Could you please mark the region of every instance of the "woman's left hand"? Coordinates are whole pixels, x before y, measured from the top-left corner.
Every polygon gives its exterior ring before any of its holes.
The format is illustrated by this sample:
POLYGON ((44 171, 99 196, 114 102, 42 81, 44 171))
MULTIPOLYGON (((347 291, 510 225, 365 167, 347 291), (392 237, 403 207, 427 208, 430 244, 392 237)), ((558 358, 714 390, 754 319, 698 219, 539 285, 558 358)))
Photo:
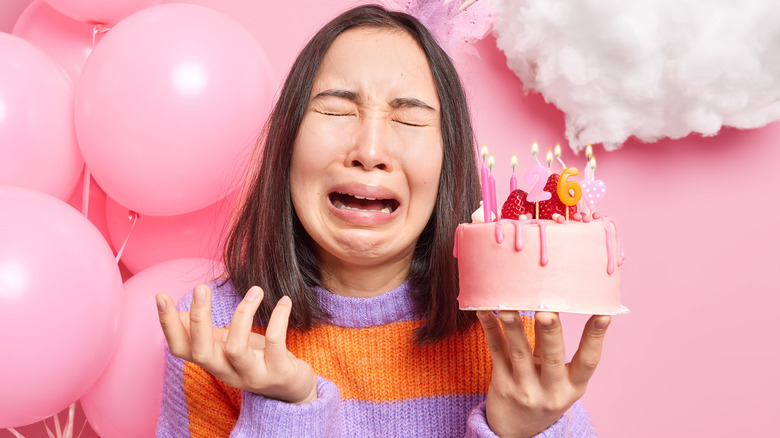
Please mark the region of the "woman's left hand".
POLYGON ((570 363, 565 363, 562 327, 557 312, 537 312, 535 316, 535 347, 532 352, 520 317, 516 311, 500 311, 497 319, 491 311, 478 311, 478 316, 484 329, 493 364, 491 382, 487 396, 486 412, 488 424, 494 433, 502 437, 530 437, 543 431, 554 423, 583 395, 600 359, 604 337, 612 317, 603 315, 595 315, 590 318, 584 328, 580 345, 570 363))

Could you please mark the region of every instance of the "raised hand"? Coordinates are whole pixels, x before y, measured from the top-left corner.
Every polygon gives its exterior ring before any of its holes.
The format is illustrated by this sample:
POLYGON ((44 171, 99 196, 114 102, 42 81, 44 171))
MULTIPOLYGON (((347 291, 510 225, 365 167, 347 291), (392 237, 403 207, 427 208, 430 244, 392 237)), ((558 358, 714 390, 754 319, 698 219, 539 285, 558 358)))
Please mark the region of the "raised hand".
POLYGON ((304 403, 316 399, 316 375, 308 363, 295 357, 286 347, 286 333, 292 305, 288 296, 281 298, 272 312, 265 336, 251 332, 254 315, 264 296, 261 288, 253 286, 236 308, 229 328, 217 328, 212 325, 211 314, 211 291, 207 285, 200 285, 195 288, 190 312, 177 312, 172 299, 163 293, 156 296, 160 322, 171 353, 178 357, 197 364, 229 386, 290 403, 304 403))
POLYGON ((583 395, 600 359, 604 336, 611 320, 610 316, 592 316, 584 328, 579 348, 569 363, 565 363, 562 327, 557 313, 547 312, 536 312, 535 347, 533 352, 526 337, 522 322, 517 312, 500 311, 498 320, 491 311, 479 311, 478 316, 484 329, 493 364, 491 383, 488 391, 486 410, 488 424, 494 433, 502 437, 530 437, 543 431, 554 423, 583 395))

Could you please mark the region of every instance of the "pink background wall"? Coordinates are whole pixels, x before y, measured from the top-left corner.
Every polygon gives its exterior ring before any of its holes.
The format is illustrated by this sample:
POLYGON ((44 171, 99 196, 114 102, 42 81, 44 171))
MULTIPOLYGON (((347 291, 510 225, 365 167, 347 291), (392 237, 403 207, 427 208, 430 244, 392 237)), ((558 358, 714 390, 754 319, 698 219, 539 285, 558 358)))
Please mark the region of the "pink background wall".
MULTIPOLYGON (((619 437, 771 435, 780 384, 776 367, 780 359, 776 337, 780 332, 776 310, 779 305, 777 277, 780 231, 776 228, 780 179, 776 176, 780 155, 780 124, 749 131, 727 130, 712 138, 693 137, 647 145, 630 140, 620 151, 606 153, 597 146, 597 176, 608 184, 607 198, 598 209, 618 219, 627 257, 622 276, 624 304, 632 310, 629 315, 616 317, 609 331, 602 361, 584 399, 600 437, 619 437)), ((538 140, 542 154, 558 141, 565 147, 563 114, 538 95, 523 95, 521 82, 508 68, 492 36, 477 44, 482 59, 465 58, 456 60, 470 97, 479 142, 488 144, 496 158, 499 203, 507 194, 511 153, 519 154, 521 170, 530 164, 530 142, 538 140)), ((190 0, 227 13, 248 28, 265 47, 279 82, 309 35, 336 13, 358 2, 349 0, 300 0, 280 2, 253 0, 190 0)), ((27 1, 5 0, 0 10, 0 31, 8 32, 27 1)), ((566 314, 564 319, 569 355, 575 350, 583 318, 566 314)), ((18 429, 28 437, 46 437, 43 427, 39 424, 18 429)), ((564 160, 580 167, 585 159, 564 149, 564 160)), ((12 437, 9 431, 0 430, 0 438, 12 437)))

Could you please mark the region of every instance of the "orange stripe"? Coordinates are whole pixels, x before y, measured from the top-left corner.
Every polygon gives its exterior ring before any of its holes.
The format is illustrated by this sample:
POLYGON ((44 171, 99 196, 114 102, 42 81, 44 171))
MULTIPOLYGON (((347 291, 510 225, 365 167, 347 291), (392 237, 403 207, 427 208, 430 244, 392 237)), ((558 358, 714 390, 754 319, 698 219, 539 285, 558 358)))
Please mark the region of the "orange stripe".
MULTIPOLYGON (((414 332, 420 325, 421 321, 404 321, 383 326, 359 329, 351 329, 325 325, 314 328, 307 332, 289 331, 287 337, 287 348, 296 356, 311 364, 317 374, 335 383, 339 389, 343 399, 355 399, 378 402, 445 395, 486 393, 491 377, 491 361, 481 326, 476 324, 462 335, 444 340, 434 345, 420 346, 412 342, 414 332)), ((533 318, 522 317, 528 338, 533 342, 533 318)), ((255 332, 264 333, 265 328, 255 327, 255 332)))
POLYGON ((206 438, 225 437, 229 436, 238 419, 241 403, 241 392, 237 389, 229 387, 210 374, 203 368, 190 362, 184 362, 183 383, 185 398, 187 405, 190 434, 191 438, 206 438))

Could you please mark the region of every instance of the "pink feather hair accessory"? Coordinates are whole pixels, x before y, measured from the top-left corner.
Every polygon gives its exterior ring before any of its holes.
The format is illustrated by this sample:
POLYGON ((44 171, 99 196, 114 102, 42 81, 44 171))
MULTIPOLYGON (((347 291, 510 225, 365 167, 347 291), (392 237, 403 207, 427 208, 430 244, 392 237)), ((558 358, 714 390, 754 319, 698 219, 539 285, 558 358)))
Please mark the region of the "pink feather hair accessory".
POLYGON ((437 42, 451 57, 460 52, 479 57, 477 49, 470 44, 480 40, 492 31, 497 16, 487 0, 382 0, 382 4, 389 10, 404 12, 415 17, 430 30, 437 42))

